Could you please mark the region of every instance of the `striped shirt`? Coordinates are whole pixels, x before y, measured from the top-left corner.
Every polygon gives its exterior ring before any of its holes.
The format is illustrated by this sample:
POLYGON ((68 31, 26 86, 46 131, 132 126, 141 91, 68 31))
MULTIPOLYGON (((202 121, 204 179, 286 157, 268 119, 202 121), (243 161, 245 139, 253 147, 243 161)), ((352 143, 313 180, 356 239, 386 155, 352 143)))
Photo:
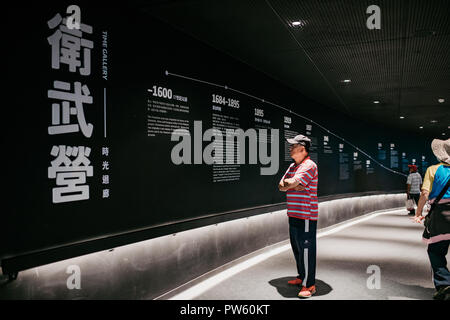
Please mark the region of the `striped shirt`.
POLYGON ((282 179, 293 178, 298 181, 301 185, 305 187, 305 190, 301 191, 288 190, 286 193, 287 199, 287 216, 307 220, 318 221, 318 200, 317 196, 318 178, 318 172, 317 165, 308 157, 301 163, 296 166, 295 162, 291 164, 282 179))
POLYGON ((420 194, 420 185, 422 184, 422 180, 421 175, 417 172, 413 172, 415 173, 410 173, 407 178, 407 184, 411 185, 410 190, 410 194, 420 194))

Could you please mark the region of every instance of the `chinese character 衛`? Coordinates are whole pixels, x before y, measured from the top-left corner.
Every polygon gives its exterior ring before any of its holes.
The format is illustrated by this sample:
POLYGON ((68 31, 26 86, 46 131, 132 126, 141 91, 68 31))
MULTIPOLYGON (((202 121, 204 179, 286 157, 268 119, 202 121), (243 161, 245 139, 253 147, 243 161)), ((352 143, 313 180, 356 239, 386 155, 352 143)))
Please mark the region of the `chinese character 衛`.
POLYGON ((60 69, 60 64, 68 64, 70 72, 76 72, 78 68, 81 75, 90 75, 91 71, 91 64, 90 60, 91 54, 91 50, 94 46, 92 41, 82 38, 83 32, 91 35, 93 31, 92 26, 81 24, 79 29, 69 29, 66 25, 66 18, 62 18, 59 13, 50 20, 47 23, 50 29, 54 29, 59 28, 51 35, 47 39, 52 48, 52 69, 60 69), (81 61, 80 57, 82 47, 83 49, 83 66, 81 66, 81 61))

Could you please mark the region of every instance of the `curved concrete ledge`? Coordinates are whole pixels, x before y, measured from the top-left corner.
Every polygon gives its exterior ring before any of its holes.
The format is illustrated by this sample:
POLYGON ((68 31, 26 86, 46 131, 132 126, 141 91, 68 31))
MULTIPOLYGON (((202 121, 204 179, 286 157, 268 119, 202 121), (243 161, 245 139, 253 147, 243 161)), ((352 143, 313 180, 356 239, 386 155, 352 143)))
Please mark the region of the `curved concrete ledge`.
MULTIPOLYGON (((286 210, 280 210, 185 231, 178 233, 94 253, 26 270, 20 273, 16 281, 8 282, 4 277, 0 283, 0 299, 153 299, 203 274, 240 257, 262 248, 288 239, 288 228, 286 210), (75 286, 79 283, 80 289, 75 286)), ((386 194, 330 200, 319 203, 319 228, 323 228, 375 211, 404 206, 405 194, 386 194)))
POLYGON ((387 209, 405 206, 406 195, 402 193, 399 194, 386 194, 347 198, 321 202, 319 204, 319 216, 318 229, 323 228, 360 216, 370 212, 387 209))

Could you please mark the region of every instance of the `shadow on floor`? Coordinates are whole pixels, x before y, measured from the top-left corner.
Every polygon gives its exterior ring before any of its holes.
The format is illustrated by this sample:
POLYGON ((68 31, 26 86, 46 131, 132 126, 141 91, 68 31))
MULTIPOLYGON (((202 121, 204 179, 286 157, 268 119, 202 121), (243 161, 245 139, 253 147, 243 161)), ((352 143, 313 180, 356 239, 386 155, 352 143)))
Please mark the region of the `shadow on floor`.
MULTIPOLYGON (((280 295, 286 298, 298 298, 298 293, 300 290, 300 286, 289 285, 287 281, 295 279, 295 275, 291 277, 286 277, 274 279, 269 281, 269 284, 275 287, 280 295)), ((316 278, 316 294, 313 296, 320 296, 325 295, 329 293, 333 290, 332 287, 323 281, 316 278)))
MULTIPOLYGON (((433 294, 437 291, 433 288, 426 288, 419 285, 410 285, 404 284, 394 281, 390 281, 385 284, 386 290, 393 292, 387 298, 388 299, 401 299, 428 300, 432 300, 433 294)), ((382 299, 386 299, 386 297, 384 296, 380 296, 376 298, 382 299)), ((374 294, 378 290, 374 290, 374 294)))

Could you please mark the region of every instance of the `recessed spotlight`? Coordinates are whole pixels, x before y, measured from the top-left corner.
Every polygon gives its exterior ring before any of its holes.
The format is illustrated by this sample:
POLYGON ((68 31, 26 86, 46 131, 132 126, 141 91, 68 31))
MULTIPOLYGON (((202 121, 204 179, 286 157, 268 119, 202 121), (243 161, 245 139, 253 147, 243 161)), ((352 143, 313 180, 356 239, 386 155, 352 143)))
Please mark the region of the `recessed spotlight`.
POLYGON ((444 103, 445 101, 445 99, 441 98, 439 98, 438 101, 440 103, 444 103))
POLYGON ((439 121, 435 120, 431 120, 430 122, 433 123, 437 123, 439 121))
POLYGON ((350 83, 352 81, 349 79, 345 79, 340 82, 346 83, 350 83))
POLYGON ((374 104, 379 104, 381 102, 378 100, 373 101, 374 104))
POLYGON ((299 26, 303 26, 305 25, 304 21, 303 21, 299 20, 301 21, 296 21, 292 22, 292 26, 298 27, 299 26))
POLYGON ((419 129, 423 129, 423 126, 420 126, 419 129))
POLYGON ((404 119, 405 117, 404 116, 400 116, 400 119, 404 119))

